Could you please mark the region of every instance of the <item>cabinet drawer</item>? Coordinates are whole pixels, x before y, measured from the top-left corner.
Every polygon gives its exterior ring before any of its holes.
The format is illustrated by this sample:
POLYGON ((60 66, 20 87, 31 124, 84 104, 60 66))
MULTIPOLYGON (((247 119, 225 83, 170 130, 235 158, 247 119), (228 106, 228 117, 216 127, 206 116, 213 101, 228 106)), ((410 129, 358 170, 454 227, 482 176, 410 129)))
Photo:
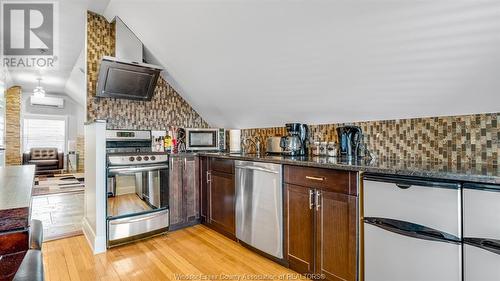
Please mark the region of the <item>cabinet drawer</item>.
POLYGON ((453 183, 426 181, 422 180, 385 177, 365 176, 363 186, 364 191, 363 198, 364 217, 387 218, 420 225, 435 229, 452 235, 461 238, 461 189, 459 184, 453 183))
POLYGON ((357 195, 356 180, 356 173, 329 169, 316 168, 293 166, 284 165, 284 179, 286 183, 313 188, 318 188, 336 192, 340 192, 346 194, 357 195))
POLYGON ((210 164, 211 170, 217 171, 220 172, 233 174, 234 172, 234 160, 215 158, 211 158, 211 162, 210 164))
POLYGON ((480 188, 489 185, 483 185, 476 188, 473 185, 465 184, 463 191, 463 225, 464 237, 486 238, 500 240, 500 213, 500 187, 491 185, 491 188, 480 188))

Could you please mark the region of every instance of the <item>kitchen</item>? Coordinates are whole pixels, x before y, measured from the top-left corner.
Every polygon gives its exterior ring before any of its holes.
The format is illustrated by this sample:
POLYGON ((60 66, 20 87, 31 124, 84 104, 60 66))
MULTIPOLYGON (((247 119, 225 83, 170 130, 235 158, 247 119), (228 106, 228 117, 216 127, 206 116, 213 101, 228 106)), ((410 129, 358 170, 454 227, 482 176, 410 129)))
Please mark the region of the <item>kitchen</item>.
POLYGON ((307 2, 265 1, 245 2, 201 1, 109 1, 102 7, 85 10, 86 29, 85 56, 85 182, 82 235, 42 243, 41 279, 135 280, 302 279, 387 281, 406 280, 491 281, 500 278, 500 200, 498 77, 499 4, 492 1, 480 3, 363 1, 359 3, 316 1, 307 2))
MULTIPOLYGON (((288 123, 284 126, 259 129, 228 130, 220 129, 208 130, 205 124, 177 126, 185 129, 167 135, 179 146, 166 149, 171 152, 169 159, 169 231, 185 229, 200 223, 265 257, 308 277, 332 280, 487 280, 499 277, 496 267, 486 266, 499 261, 493 253, 499 239, 498 232, 482 219, 481 213, 495 213, 496 204, 477 206, 477 197, 493 198, 498 187, 496 159, 498 148, 497 114, 474 115, 358 122, 344 124, 308 125, 301 123, 288 123), (401 263, 402 256, 409 262, 401 263)), ((95 119, 105 119, 113 124, 98 127, 120 129, 130 127, 116 122, 129 119, 109 113, 102 115, 103 107, 95 107, 95 119)), ((119 25, 117 20, 116 57, 120 56, 119 25)), ((93 100, 102 104, 107 99, 93 100)), ((131 102, 130 106, 143 106, 131 102)))

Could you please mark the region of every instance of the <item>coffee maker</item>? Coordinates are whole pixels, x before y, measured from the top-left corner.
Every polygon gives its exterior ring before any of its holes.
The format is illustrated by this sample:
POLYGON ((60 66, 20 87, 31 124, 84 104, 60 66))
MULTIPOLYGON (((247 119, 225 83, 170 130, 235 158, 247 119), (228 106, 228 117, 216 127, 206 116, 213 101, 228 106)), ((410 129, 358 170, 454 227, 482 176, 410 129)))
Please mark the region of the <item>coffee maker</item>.
POLYGON ((308 127, 306 124, 296 123, 289 123, 285 124, 287 131, 288 136, 282 137, 280 142, 280 146, 282 149, 282 153, 286 155, 293 156, 300 156, 307 155, 307 151, 308 127))
POLYGON ((361 144, 363 136, 361 128, 357 126, 345 126, 337 128, 337 132, 339 140, 339 147, 340 145, 339 154, 341 157, 345 157, 349 159, 355 159, 359 157, 361 148, 361 144))

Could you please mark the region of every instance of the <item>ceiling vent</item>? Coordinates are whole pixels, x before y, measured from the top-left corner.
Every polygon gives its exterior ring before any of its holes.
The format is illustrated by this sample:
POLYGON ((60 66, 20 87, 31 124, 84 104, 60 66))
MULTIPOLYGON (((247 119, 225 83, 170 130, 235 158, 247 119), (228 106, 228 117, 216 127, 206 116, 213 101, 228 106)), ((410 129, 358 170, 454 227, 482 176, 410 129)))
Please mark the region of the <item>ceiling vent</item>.
POLYGON ((47 107, 60 108, 60 109, 64 108, 64 99, 62 98, 45 96, 41 97, 37 96, 31 96, 30 98, 30 102, 31 106, 42 106, 47 107))

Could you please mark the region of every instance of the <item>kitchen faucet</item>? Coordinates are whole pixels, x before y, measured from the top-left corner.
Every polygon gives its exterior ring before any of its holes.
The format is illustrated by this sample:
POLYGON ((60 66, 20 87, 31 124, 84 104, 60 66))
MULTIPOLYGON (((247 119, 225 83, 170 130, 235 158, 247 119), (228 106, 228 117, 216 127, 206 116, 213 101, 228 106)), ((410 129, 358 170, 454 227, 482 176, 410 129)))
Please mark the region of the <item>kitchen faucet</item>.
POLYGON ((261 143, 259 139, 257 137, 254 141, 254 139, 246 138, 248 139, 243 139, 241 143, 242 143, 241 148, 242 146, 242 153, 245 154, 246 146, 248 146, 248 151, 251 151, 252 145, 255 149, 255 153, 258 155, 260 155, 261 143))

